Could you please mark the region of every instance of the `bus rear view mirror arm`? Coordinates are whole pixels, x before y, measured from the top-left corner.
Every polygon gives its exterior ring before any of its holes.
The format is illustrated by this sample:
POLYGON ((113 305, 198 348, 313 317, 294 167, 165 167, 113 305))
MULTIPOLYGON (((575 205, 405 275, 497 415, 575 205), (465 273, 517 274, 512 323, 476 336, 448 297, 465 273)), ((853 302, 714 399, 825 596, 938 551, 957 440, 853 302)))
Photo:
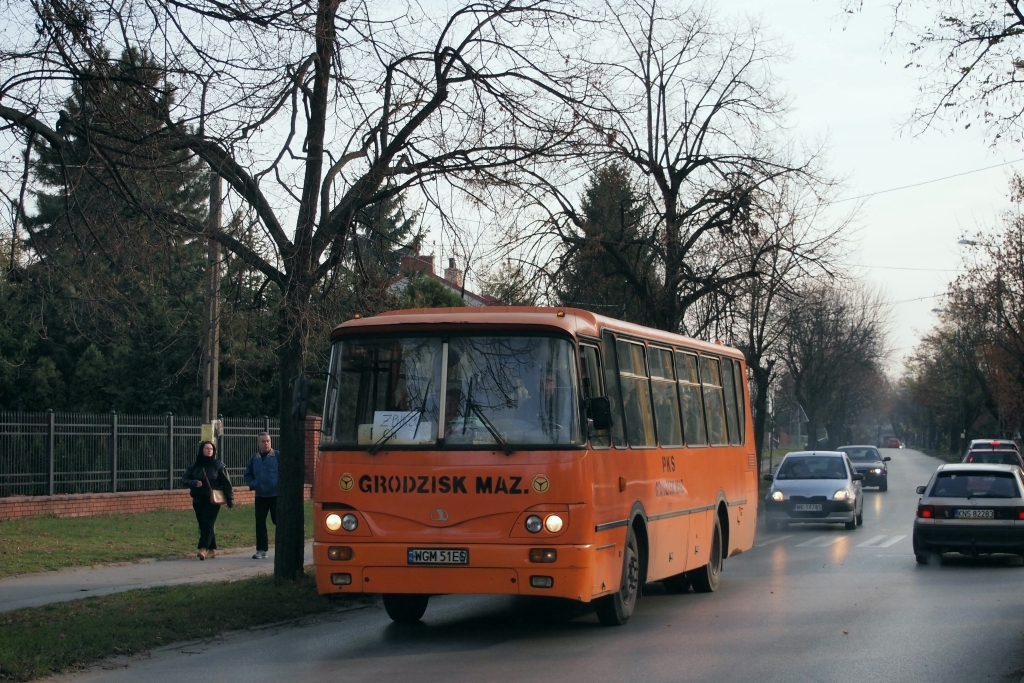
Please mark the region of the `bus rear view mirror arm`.
POLYGON ((610 401, 608 397, 594 397, 587 400, 587 411, 593 424, 594 429, 599 431, 611 428, 611 412, 610 401))

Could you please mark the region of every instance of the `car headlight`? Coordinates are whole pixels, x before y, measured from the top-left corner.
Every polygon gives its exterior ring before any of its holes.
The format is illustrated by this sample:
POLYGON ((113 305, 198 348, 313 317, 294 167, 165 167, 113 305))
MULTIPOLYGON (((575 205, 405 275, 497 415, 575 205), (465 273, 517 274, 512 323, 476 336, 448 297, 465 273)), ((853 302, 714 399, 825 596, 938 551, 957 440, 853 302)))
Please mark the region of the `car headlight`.
POLYGON ((771 493, 771 497, 773 501, 779 502, 783 501, 785 497, 781 491, 776 490, 771 493))
POLYGON ((546 517, 544 524, 547 531, 551 533, 558 533, 563 528, 563 520, 559 515, 553 514, 546 517))
POLYGON ((881 468, 875 468, 871 470, 872 473, 878 475, 882 474, 884 470, 881 468))
POLYGON ((850 499, 850 493, 846 489, 842 489, 835 492, 832 499, 839 501, 844 501, 850 499))

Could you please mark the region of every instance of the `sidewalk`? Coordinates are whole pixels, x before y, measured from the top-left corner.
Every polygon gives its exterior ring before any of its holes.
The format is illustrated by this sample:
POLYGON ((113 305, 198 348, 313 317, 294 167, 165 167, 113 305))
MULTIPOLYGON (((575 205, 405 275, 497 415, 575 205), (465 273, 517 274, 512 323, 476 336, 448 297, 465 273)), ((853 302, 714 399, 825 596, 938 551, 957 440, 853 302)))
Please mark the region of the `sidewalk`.
MULTIPOLYGON (((138 589, 177 584, 233 580, 273 573, 273 549, 265 560, 251 560, 254 548, 229 550, 211 560, 201 561, 196 559, 144 560, 133 563, 74 568, 17 576, 0 580, 0 612, 138 589)), ((305 546, 305 564, 312 563, 312 544, 305 546)))

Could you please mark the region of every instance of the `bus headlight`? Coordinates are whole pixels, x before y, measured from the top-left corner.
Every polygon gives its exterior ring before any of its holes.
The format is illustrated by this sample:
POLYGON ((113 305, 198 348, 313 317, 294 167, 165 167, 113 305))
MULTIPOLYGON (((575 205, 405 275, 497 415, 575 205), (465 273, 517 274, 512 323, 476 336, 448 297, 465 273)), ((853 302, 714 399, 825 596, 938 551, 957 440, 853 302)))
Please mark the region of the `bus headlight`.
POLYGON ((325 522, 325 526, 331 531, 336 531, 341 528, 342 522, 341 518, 338 514, 332 513, 326 517, 325 522))
POLYGON ((358 524, 358 519, 354 514, 348 513, 341 518, 341 525, 345 530, 349 532, 353 531, 357 528, 358 524))
POLYGON ((561 517, 555 514, 551 514, 545 520, 544 525, 548 532, 553 533, 557 533, 563 529, 563 521, 561 517))
POLYGON ((849 499, 850 495, 848 491, 844 489, 835 492, 832 499, 839 501, 844 501, 849 499))
POLYGON ((525 528, 531 533, 539 533, 543 526, 542 519, 536 515, 529 515, 525 521, 525 528))
POLYGON ((776 490, 771 493, 771 497, 773 501, 779 502, 783 501, 785 497, 781 491, 776 490))

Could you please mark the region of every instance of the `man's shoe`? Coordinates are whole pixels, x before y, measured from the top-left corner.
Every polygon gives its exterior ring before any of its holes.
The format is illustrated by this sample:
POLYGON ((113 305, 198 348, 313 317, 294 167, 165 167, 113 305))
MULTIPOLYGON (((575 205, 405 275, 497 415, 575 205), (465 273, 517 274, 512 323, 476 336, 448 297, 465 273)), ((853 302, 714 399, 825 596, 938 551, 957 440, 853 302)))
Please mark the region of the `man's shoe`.
POLYGON ((200 549, 197 553, 197 558, 202 561, 206 559, 207 555, 206 554, 206 550, 204 549, 200 549))
POLYGON ((267 557, 267 551, 265 551, 257 550, 253 556, 252 555, 252 559, 266 559, 267 557))
POLYGON ((207 559, 211 559, 215 557, 216 553, 215 549, 209 549, 207 553, 207 559))

